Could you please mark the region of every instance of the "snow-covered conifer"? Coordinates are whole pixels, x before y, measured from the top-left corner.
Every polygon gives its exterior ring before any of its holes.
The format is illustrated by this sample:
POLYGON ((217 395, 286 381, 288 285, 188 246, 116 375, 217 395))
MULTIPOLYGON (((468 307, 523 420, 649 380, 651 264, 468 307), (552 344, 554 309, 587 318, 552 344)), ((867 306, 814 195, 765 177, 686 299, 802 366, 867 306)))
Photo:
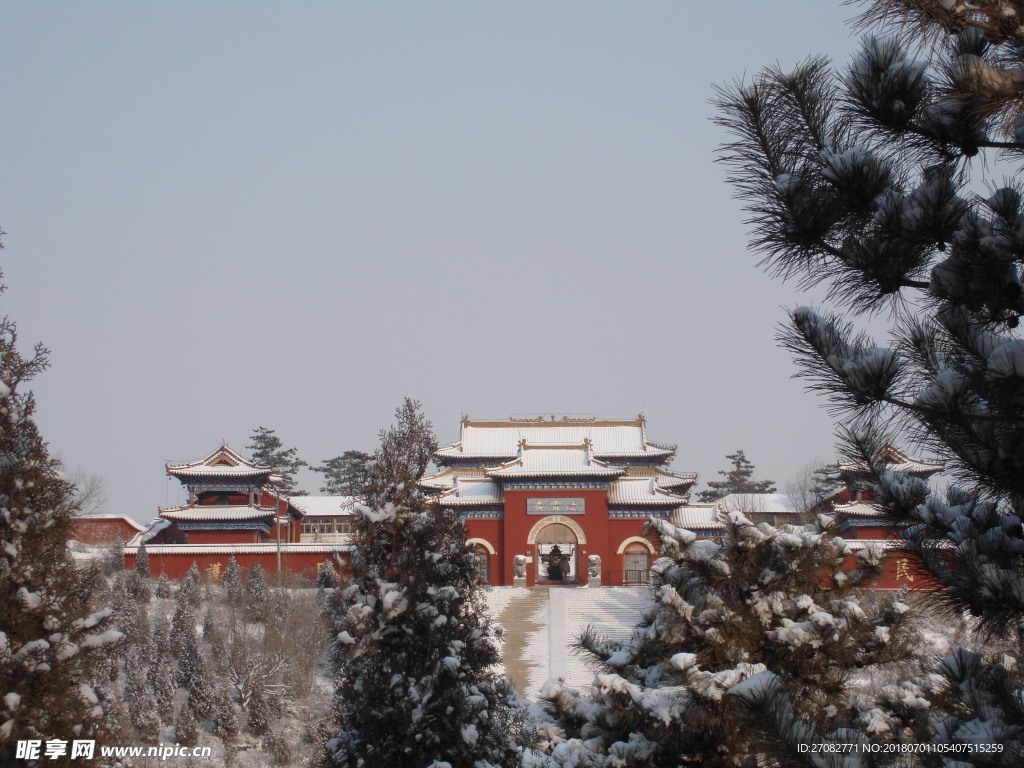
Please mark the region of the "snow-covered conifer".
POLYGON ((547 729, 547 751, 561 766, 670 765, 689 762, 716 765, 773 765, 770 747, 778 734, 749 724, 738 694, 748 680, 777 679, 793 703, 783 729, 797 726, 805 743, 837 739, 859 714, 850 685, 851 671, 904 658, 909 652, 904 623, 906 607, 889 595, 868 600, 856 587, 869 575, 878 574, 880 552, 867 547, 850 570, 850 545, 836 535, 829 517, 807 526, 754 525, 739 512, 730 513, 723 541, 698 540, 693 533, 657 519, 650 528, 660 536, 665 557, 655 562, 654 606, 628 642, 611 642, 589 628, 578 641, 598 671, 592 692, 582 695, 553 680, 543 692, 558 727, 547 729))
POLYGON ((319 565, 316 581, 318 588, 326 590, 331 589, 336 589, 340 584, 340 577, 333 565, 326 560, 319 565))
POLYGON ((157 598, 164 599, 169 599, 173 596, 169 579, 165 571, 164 573, 162 570, 158 578, 155 592, 157 598))
POLYGON ((214 696, 214 688, 203 657, 199 656, 194 664, 188 696, 188 706, 192 708, 197 718, 202 719, 210 716, 213 708, 214 696))
POLYGON ((272 714, 272 709, 268 701, 264 689, 257 689, 249 700, 247 711, 247 728, 253 735, 261 735, 268 731, 272 714))
POLYGON ((256 562, 250 570, 245 585, 245 598, 247 611, 251 617, 258 621, 265 621, 268 615, 270 596, 264 570, 260 564, 256 562))
POLYGON ((516 696, 507 680, 492 670, 499 657, 495 632, 487 617, 473 555, 466 552, 464 520, 456 512, 431 506, 415 488, 435 446, 432 429, 414 401, 408 400, 398 412, 398 424, 382 434, 381 447, 376 456, 375 505, 356 508, 351 584, 341 591, 335 617, 334 659, 338 677, 336 703, 338 733, 326 746, 336 766, 387 765, 397 768, 444 763, 456 768, 517 765, 521 721, 516 696))
POLYGON ((146 681, 155 698, 158 712, 163 722, 169 722, 174 715, 173 701, 176 688, 177 661, 171 649, 170 636, 170 623, 165 619, 159 619, 153 631, 153 653, 146 681))
POLYGON ((13 755, 17 740, 90 738, 102 728, 104 710, 90 684, 100 662, 122 635, 109 627, 112 610, 95 605, 103 577, 98 570, 76 568, 67 546, 77 505, 75 486, 65 478, 34 423, 35 401, 26 384, 48 366, 48 351, 39 343, 26 358, 19 351, 16 324, 5 316, 0 322, 0 510, 0 668, 0 754, 13 755))
POLYGON ((239 604, 242 594, 242 586, 241 569, 234 555, 229 558, 227 565, 222 574, 221 579, 225 592, 225 596, 229 604, 234 605, 239 604))
POLYGON ((211 714, 213 725, 212 731, 214 735, 225 741, 233 741, 238 735, 238 722, 234 704, 229 694, 223 690, 219 690, 214 695, 211 714))
POLYGON ((151 577, 151 573, 148 554, 146 549, 145 542, 140 543, 136 553, 136 559, 132 570, 142 579, 147 582, 151 577))
POLYGON ((201 584, 201 575, 197 564, 194 560, 190 567, 181 581, 176 598, 179 603, 187 602, 194 611, 197 612, 202 601, 202 597, 200 588, 201 584))
POLYGON ((170 646, 172 654, 178 655, 188 635, 194 635, 196 631, 196 621, 195 610, 190 600, 179 591, 171 626, 170 637, 170 646))
POLYGON ((199 734, 199 729, 198 720, 193 707, 189 702, 185 702, 180 708, 175 725, 175 741, 185 746, 191 746, 195 744, 199 734))
POLYGON ((112 576, 124 570, 124 541, 119 533, 115 539, 105 557, 103 567, 105 575, 112 576))
MULTIPOLYGON (((880 509, 934 586, 939 609, 973 616, 984 639, 1005 642, 1009 668, 1024 662, 1024 529, 1024 343, 1019 328, 1024 306, 1024 186, 1019 177, 1019 162, 1024 156, 1024 51, 1019 20, 1024 8, 1020 1, 965 3, 937 0, 872 0, 862 21, 886 36, 867 37, 849 65, 836 73, 825 58, 813 58, 786 72, 774 66, 747 82, 720 89, 721 122, 734 136, 722 151, 735 187, 751 213, 752 241, 770 272, 826 285, 841 311, 804 307, 792 309, 781 342, 794 353, 802 373, 846 425, 847 458, 872 476, 880 509), (921 481, 887 467, 881 453, 899 439, 927 448, 942 458, 957 485, 944 494, 935 494, 921 481), (847 317, 891 309, 890 337, 880 344, 855 329, 847 317), (1004 181, 979 196, 978 188, 1003 175, 1004 181)), ((958 666, 970 677, 949 691, 962 699, 937 698, 954 720, 975 709, 978 700, 1002 701, 1003 693, 990 687, 1016 678, 988 673, 1004 664, 1001 651, 981 662, 958 666)), ((1024 710, 1010 707, 991 714, 1008 724, 999 761, 1024 764, 1024 710)), ((940 746, 977 741, 973 730, 936 725, 923 738, 940 746)))

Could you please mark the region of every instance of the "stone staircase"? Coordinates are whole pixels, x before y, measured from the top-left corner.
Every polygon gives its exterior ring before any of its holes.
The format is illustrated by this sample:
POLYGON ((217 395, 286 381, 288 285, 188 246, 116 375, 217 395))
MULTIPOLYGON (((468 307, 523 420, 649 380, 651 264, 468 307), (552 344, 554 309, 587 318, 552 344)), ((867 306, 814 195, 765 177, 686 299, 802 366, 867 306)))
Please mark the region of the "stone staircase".
POLYGON ((599 588, 557 587, 536 587, 532 588, 495 588, 490 594, 496 621, 505 628, 504 663, 506 672, 519 691, 535 698, 546 681, 553 677, 563 678, 571 686, 582 690, 590 686, 594 673, 584 659, 573 652, 572 644, 587 625, 592 625, 611 640, 627 639, 644 612, 651 604, 650 590, 645 587, 599 588))

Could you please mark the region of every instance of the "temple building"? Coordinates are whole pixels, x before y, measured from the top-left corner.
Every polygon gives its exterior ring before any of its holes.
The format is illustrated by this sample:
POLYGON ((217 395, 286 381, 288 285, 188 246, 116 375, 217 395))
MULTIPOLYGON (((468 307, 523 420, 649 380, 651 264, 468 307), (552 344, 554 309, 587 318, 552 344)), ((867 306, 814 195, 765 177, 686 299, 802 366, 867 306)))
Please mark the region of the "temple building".
POLYGON ((164 570, 172 578, 180 578, 194 561, 203 569, 223 570, 232 555, 246 569, 258 562, 267 570, 311 575, 326 558, 340 567, 344 564, 341 554, 347 547, 345 539, 336 535, 311 535, 306 527, 312 523, 337 531, 339 526, 333 519, 344 516, 342 497, 330 497, 335 503, 321 501, 324 497, 286 497, 274 490, 272 468, 252 463, 223 443, 209 455, 191 462, 166 465, 166 473, 180 481, 187 492, 187 501, 180 506, 160 508, 158 518, 126 544, 126 559, 131 567, 138 545, 145 543, 154 571, 164 570))
POLYGON ((682 522, 685 516, 704 526, 715 526, 713 506, 689 506, 688 491, 698 481, 696 473, 676 473, 669 469, 677 446, 649 440, 643 415, 629 421, 549 416, 486 421, 463 418, 459 440, 437 451, 434 459, 440 470, 420 482, 439 504, 462 510, 466 515, 469 544, 473 547, 488 581, 493 585, 576 584, 648 584, 650 564, 659 551, 655 538, 643 535, 644 524, 652 517, 682 522))

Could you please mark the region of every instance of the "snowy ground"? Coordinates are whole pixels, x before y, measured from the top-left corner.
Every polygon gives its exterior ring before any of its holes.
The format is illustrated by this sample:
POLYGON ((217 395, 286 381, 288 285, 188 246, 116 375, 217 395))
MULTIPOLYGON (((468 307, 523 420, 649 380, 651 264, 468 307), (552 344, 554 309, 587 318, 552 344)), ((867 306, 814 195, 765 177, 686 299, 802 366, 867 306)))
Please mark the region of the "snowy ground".
POLYGON ((583 658, 572 651, 573 642, 587 625, 591 625, 611 639, 626 639, 652 602, 649 589, 642 587, 609 587, 594 589, 563 587, 525 589, 510 587, 496 587, 487 594, 493 618, 506 629, 505 666, 516 685, 528 696, 535 697, 546 681, 553 677, 565 679, 570 686, 583 689, 590 685, 593 673, 583 658), (518 633, 525 635, 520 643, 518 633))

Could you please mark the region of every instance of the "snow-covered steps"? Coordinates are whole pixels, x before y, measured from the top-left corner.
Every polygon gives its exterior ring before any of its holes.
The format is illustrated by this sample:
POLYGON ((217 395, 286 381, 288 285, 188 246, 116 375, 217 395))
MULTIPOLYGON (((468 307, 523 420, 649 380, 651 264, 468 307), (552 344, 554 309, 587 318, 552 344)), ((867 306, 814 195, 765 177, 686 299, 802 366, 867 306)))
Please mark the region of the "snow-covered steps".
POLYGON ((535 698, 546 681, 553 677, 563 677, 572 687, 587 688, 594 675, 585 660, 573 652, 573 642, 587 625, 591 625, 611 639, 627 639, 652 601, 647 587, 597 588, 593 589, 573 587, 535 587, 530 589, 520 588, 494 588, 489 594, 492 615, 505 629, 504 661, 507 674, 521 691, 535 698))

